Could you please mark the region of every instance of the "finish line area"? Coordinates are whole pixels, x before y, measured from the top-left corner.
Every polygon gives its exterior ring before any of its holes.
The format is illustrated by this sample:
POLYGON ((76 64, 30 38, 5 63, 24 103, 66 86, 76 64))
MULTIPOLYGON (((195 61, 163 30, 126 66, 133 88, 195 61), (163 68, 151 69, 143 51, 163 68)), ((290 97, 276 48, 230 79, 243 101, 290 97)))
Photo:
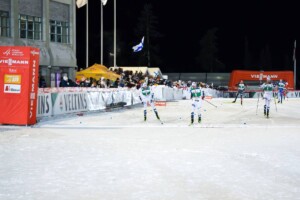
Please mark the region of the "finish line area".
MULTIPOLYGON (((270 118, 267 119, 263 114, 263 107, 264 103, 263 99, 258 100, 257 98, 250 99, 244 98, 242 106, 238 98, 236 103, 232 103, 233 99, 229 98, 215 98, 213 99, 203 101, 201 110, 202 120, 200 124, 196 123, 190 128, 255 128, 271 127, 278 128, 298 128, 300 119, 300 99, 290 99, 286 100, 281 104, 275 103, 272 99, 270 111, 270 118)), ((107 112, 82 113, 82 115, 68 115, 62 118, 54 118, 42 121, 32 127, 47 128, 93 128, 127 128, 152 127, 156 128, 189 127, 191 111, 191 100, 180 100, 164 103, 156 106, 161 119, 165 123, 161 125, 155 116, 150 107, 147 108, 148 116, 147 121, 143 121, 143 109, 141 105, 130 108, 117 109, 107 112)))
POLYGON ((270 118, 265 118, 263 114, 263 100, 259 100, 258 110, 256 116, 257 99, 244 99, 242 107, 238 99, 236 103, 232 103, 233 99, 211 99, 215 107, 204 101, 202 105, 202 122, 189 127, 191 107, 191 100, 184 100, 168 102, 166 106, 156 106, 160 117, 164 124, 160 124, 148 106, 148 119, 144 123, 142 104, 132 107, 94 113, 84 113, 80 115, 69 115, 42 120, 35 125, 26 127, 18 126, 0 126, 0 199, 12 200, 17 199, 41 199, 45 200, 60 199, 70 199, 74 200, 89 199, 110 199, 135 200, 146 199, 153 200, 160 199, 171 200, 194 199, 220 199, 224 200, 241 199, 297 199, 300 195, 300 154, 299 150, 300 140, 299 130, 300 112, 300 99, 288 99, 281 104, 277 104, 277 113, 273 99, 270 110, 270 118))

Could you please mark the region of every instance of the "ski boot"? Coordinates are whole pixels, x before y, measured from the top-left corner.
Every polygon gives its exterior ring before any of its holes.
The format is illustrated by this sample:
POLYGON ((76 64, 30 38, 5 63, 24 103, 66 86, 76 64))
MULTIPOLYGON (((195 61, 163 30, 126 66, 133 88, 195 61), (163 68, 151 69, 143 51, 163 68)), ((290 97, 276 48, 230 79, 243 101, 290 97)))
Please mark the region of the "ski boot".
POLYGON ((190 125, 193 125, 194 121, 194 113, 192 111, 191 116, 191 121, 190 125))
POLYGON ((194 118, 191 118, 191 121, 190 126, 193 125, 194 121, 194 118))
POLYGON ((269 109, 267 109, 267 113, 266 114, 267 118, 269 118, 269 109))
POLYGON ((148 120, 147 119, 147 112, 148 111, 144 110, 144 121, 148 120))
POLYGON ((264 105, 264 114, 266 117, 266 105, 264 105))
POLYGON ((201 123, 201 116, 199 116, 198 119, 198 123, 201 123))
POLYGON ((159 121, 160 119, 158 115, 158 112, 156 111, 154 111, 156 116, 159 121))

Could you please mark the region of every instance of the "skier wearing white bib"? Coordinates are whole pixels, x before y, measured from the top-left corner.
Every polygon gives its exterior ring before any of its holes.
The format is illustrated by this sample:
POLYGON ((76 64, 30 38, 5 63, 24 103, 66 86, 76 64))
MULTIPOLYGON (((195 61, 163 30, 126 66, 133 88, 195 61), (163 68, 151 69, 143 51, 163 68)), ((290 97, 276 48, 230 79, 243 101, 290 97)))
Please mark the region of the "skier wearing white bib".
POLYGON ((151 88, 152 87, 147 86, 147 84, 145 83, 143 83, 141 88, 140 89, 140 93, 139 97, 143 104, 144 108, 144 121, 148 120, 147 119, 147 103, 149 102, 150 106, 151 104, 152 109, 154 112, 158 120, 160 120, 157 110, 154 104, 154 93, 151 88))
POLYGON ((200 87, 197 87, 197 84, 194 82, 193 82, 190 89, 192 102, 191 122, 192 125, 194 122, 194 116, 196 111, 197 111, 198 117, 198 123, 202 122, 201 121, 201 109, 202 101, 204 98, 204 91, 202 91, 200 87))
POLYGON ((261 88, 262 88, 264 92, 263 97, 265 100, 264 110, 264 114, 268 119, 269 117, 270 104, 273 94, 274 87, 269 76, 267 78, 267 82, 262 85, 261 84, 261 88))

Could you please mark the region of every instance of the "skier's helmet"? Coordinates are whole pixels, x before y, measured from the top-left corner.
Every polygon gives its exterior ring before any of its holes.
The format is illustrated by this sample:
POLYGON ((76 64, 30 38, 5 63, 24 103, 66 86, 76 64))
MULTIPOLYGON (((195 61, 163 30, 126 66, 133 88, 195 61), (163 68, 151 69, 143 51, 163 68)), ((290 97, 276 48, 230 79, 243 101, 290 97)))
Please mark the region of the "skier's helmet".
POLYGON ((196 87, 196 82, 192 82, 192 87, 196 87))
POLYGON ((143 88, 146 88, 147 86, 146 82, 145 84, 144 82, 142 85, 143 88))

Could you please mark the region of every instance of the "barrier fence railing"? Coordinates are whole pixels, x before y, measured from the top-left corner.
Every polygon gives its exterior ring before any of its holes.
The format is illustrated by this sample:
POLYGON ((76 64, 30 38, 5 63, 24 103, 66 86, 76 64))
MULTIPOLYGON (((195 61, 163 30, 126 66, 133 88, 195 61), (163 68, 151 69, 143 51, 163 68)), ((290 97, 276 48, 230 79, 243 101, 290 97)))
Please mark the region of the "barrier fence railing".
MULTIPOLYGON (((38 118, 53 116, 64 114, 82 112, 102 110, 113 106, 131 106, 140 103, 139 94, 139 90, 126 88, 112 88, 108 89, 98 88, 40 88, 38 93, 37 114, 38 118)), ((155 98, 158 101, 168 101, 186 99, 190 99, 190 93, 188 88, 172 88, 165 86, 152 86, 155 98)), ((236 96, 236 91, 219 91, 209 88, 204 88, 205 95, 209 98, 232 98, 236 96)), ((257 98, 258 92, 256 91, 246 91, 244 95, 245 98, 257 98)), ((289 98, 300 98, 300 91, 288 91, 287 96, 289 98)), ((276 91, 273 95, 277 95, 276 91)))

